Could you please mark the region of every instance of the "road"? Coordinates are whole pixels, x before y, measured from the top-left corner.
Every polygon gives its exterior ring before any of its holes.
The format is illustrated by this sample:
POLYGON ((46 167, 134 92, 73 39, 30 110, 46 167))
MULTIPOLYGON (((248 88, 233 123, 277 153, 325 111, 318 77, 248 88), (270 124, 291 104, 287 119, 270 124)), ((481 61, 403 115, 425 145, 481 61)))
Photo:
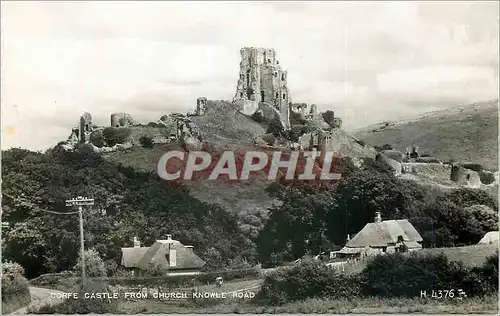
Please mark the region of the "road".
POLYGON ((28 314, 28 308, 33 307, 40 307, 47 304, 53 304, 62 302, 64 300, 60 299, 51 298, 51 293, 58 293, 60 294, 64 292, 43 288, 33 287, 29 287, 31 298, 31 302, 28 306, 15 311, 8 315, 19 314, 28 314))

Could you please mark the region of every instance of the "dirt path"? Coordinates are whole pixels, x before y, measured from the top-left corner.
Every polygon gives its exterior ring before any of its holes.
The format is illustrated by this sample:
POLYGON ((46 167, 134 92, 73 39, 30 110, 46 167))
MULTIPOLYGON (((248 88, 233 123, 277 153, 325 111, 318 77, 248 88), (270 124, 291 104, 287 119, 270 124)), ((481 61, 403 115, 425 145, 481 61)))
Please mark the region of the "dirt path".
POLYGON ((28 308, 33 307, 40 307, 47 304, 51 304, 59 303, 63 301, 62 299, 51 298, 51 294, 56 293, 64 293, 60 291, 43 288, 29 287, 31 298, 31 302, 28 306, 15 311, 9 314, 11 315, 16 314, 28 314, 28 308))

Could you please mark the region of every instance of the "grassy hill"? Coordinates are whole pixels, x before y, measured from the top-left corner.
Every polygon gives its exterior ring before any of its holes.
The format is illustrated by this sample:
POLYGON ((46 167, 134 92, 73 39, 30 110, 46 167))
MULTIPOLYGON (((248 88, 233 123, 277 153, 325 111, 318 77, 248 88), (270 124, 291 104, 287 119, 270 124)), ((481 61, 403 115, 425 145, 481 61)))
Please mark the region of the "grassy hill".
POLYGON ((201 131, 204 137, 208 139, 215 140, 228 138, 229 139, 252 142, 254 137, 266 133, 266 127, 254 121, 250 118, 238 112, 232 104, 226 101, 212 101, 208 100, 205 115, 191 117, 201 131))
POLYGON ((426 113, 413 119, 394 122, 385 122, 365 127, 354 132, 355 136, 372 146, 390 144, 395 148, 404 151, 405 147, 418 146, 421 154, 427 154, 443 160, 469 161, 482 164, 485 168, 498 170, 498 100, 480 102, 444 110, 426 113))
MULTIPOLYGON (((254 145, 253 139, 266 133, 265 125, 257 123, 250 118, 238 112, 231 103, 224 101, 208 101, 205 115, 191 117, 202 133, 205 143, 205 147, 210 147, 211 150, 219 153, 225 150, 240 152, 263 150, 269 153, 275 150, 291 151, 287 148, 258 147, 254 145)), ((235 213, 244 214, 251 212, 264 213, 267 208, 275 204, 277 200, 270 198, 265 190, 272 181, 267 180, 267 175, 264 171, 259 173, 253 181, 232 182, 232 183, 217 181, 194 181, 187 183, 193 196, 204 202, 211 203, 216 203, 235 213)), ((156 172, 157 163, 162 155, 168 151, 182 149, 176 144, 166 144, 164 145, 155 145, 153 149, 136 147, 123 151, 102 154, 109 161, 132 167, 137 170, 156 172)), ((336 144, 336 152, 343 156, 366 157, 375 157, 375 151, 368 146, 364 147, 356 142, 349 134, 342 130, 338 130, 333 136, 336 144)))

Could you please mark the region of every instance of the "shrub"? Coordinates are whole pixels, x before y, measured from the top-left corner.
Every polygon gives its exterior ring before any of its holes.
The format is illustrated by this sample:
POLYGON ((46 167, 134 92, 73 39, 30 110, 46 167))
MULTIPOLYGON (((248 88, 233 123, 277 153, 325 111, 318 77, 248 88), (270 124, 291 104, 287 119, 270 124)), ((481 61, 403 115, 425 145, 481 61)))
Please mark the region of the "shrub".
POLYGON ((288 269, 280 269, 266 277, 260 291, 257 295, 257 299, 265 304, 276 305, 280 305, 289 302, 311 298, 315 298, 328 297, 332 299, 347 298, 354 298, 359 296, 361 292, 361 281, 358 276, 350 276, 340 275, 320 261, 312 260, 304 260, 299 264, 288 269))
POLYGON ((103 132, 102 130, 98 130, 91 133, 89 141, 94 145, 98 147, 103 147, 105 146, 105 142, 103 132))
MULTIPOLYGON (((107 270, 105 265, 98 252, 94 249, 89 249, 84 252, 85 272, 87 277, 93 277, 102 278, 107 275, 107 270)), ((81 276, 81 263, 82 259, 80 255, 76 264, 73 269, 75 276, 81 276)))
POLYGON ((265 119, 262 113, 262 111, 256 111, 256 112, 252 114, 251 119, 255 121, 255 122, 262 123, 266 120, 265 119))
POLYGON ((154 144, 152 138, 147 136, 141 136, 139 139, 139 141, 142 147, 145 148, 153 148, 154 144))
POLYGON ((149 127, 160 127, 160 125, 156 122, 150 122, 146 125, 149 127))
POLYGON ((481 182, 482 183, 487 185, 492 183, 495 181, 495 177, 493 172, 486 171, 482 171, 478 173, 480 174, 479 175, 481 182))
POLYGON ((131 130, 130 128, 122 127, 108 127, 103 130, 103 133, 104 139, 108 146, 113 146, 117 144, 122 144, 126 142, 128 138, 131 134, 131 130))
POLYGON ((269 122, 266 134, 271 133, 276 137, 278 137, 283 136, 285 131, 283 126, 282 123, 279 118, 274 118, 269 122))
POLYGON ((2 310, 4 313, 8 313, 29 304, 31 300, 29 289, 29 284, 27 280, 24 276, 24 268, 16 262, 4 262, 2 265, 1 294, 2 300, 2 310))

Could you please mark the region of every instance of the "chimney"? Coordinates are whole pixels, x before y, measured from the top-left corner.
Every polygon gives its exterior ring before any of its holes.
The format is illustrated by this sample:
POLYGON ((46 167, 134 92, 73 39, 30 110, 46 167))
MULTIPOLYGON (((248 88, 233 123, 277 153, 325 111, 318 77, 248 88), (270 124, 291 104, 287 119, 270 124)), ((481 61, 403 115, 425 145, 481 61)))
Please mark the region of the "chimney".
POLYGON ((347 236, 346 242, 349 242, 350 240, 350 236, 348 233, 347 236))
POLYGON ((172 235, 171 234, 167 234, 167 239, 168 241, 172 240, 172 235))
POLYGON ((137 237, 134 237, 134 248, 139 248, 140 246, 140 242, 137 237))
POLYGON ((381 214, 380 212, 376 212, 375 215, 374 223, 378 224, 382 222, 381 214))

